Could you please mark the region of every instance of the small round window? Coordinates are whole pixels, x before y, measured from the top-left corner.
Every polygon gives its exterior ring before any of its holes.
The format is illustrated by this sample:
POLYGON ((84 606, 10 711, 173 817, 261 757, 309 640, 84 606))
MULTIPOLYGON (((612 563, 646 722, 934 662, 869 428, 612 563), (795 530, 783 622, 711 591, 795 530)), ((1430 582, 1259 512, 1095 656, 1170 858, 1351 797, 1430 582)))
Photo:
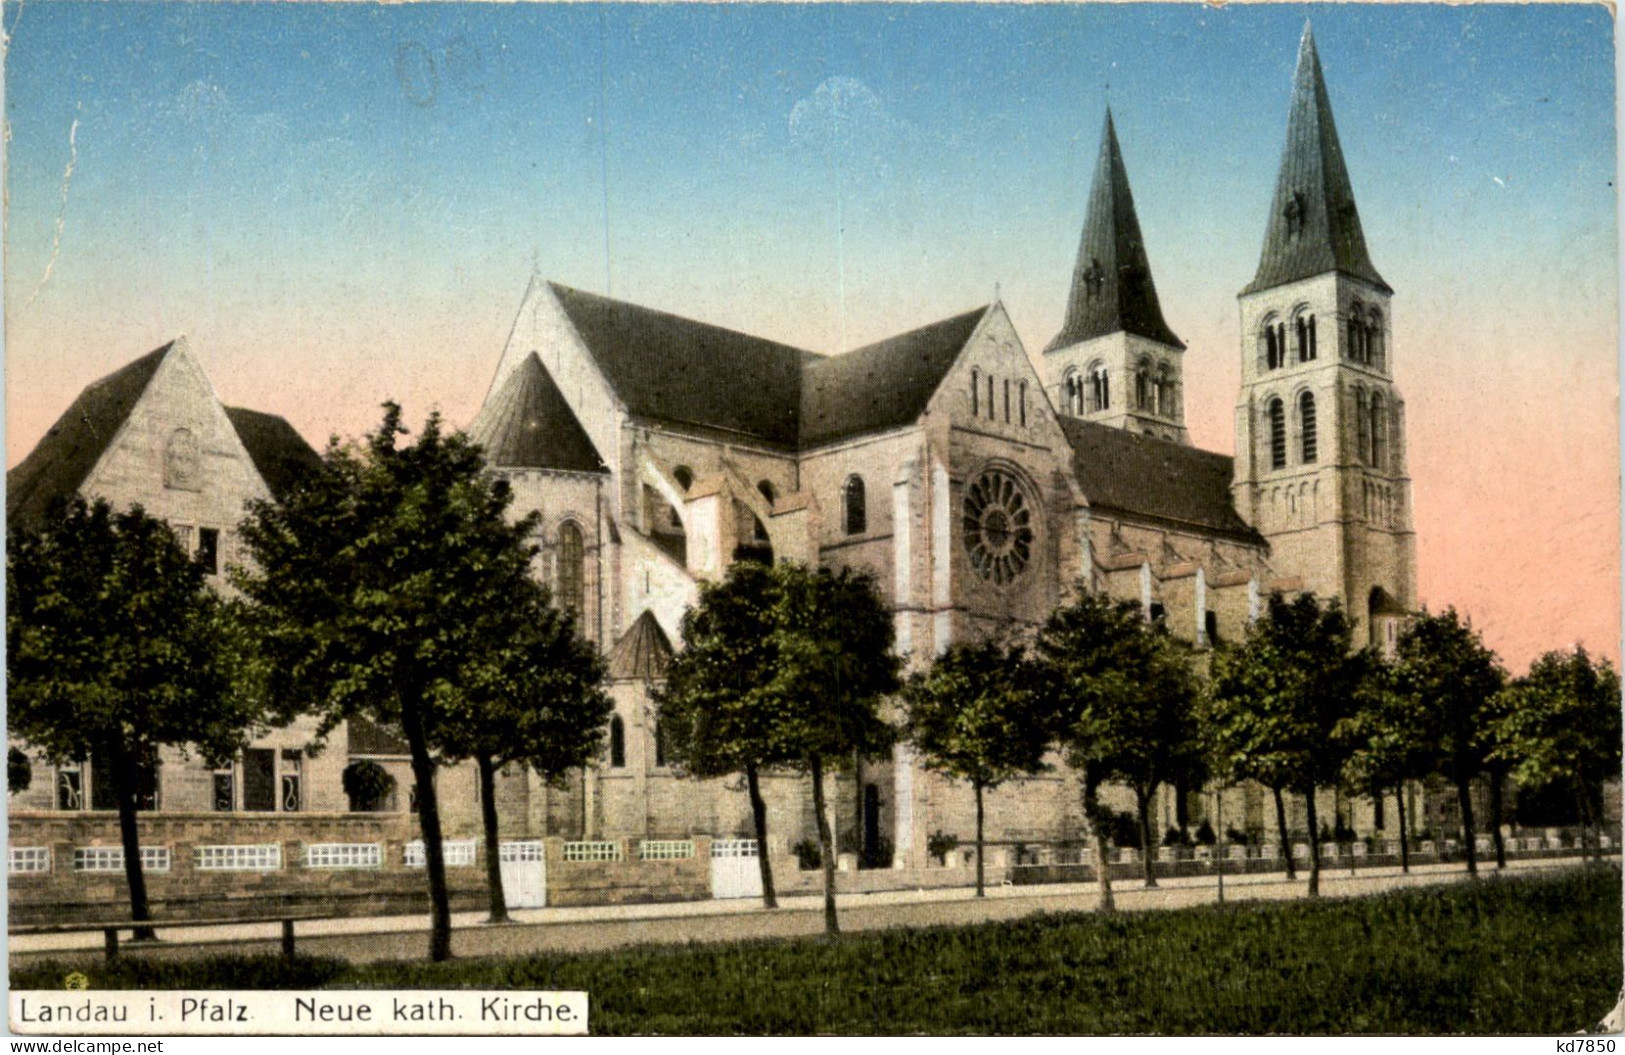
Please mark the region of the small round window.
POLYGON ((1023 491, 1012 475, 999 469, 990 469, 979 475, 966 491, 962 519, 963 538, 974 569, 981 578, 1002 586, 1014 581, 1030 563, 1035 536, 1032 524, 1032 509, 1023 491))

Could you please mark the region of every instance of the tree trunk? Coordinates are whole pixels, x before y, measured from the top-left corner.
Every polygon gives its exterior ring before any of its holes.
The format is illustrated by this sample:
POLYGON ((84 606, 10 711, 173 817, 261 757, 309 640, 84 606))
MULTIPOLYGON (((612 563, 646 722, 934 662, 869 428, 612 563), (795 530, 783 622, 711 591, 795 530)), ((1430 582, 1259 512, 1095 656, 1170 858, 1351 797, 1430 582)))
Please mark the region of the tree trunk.
POLYGON ((979 898, 985 897, 984 834, 984 818, 983 785, 978 782, 973 782, 976 811, 976 889, 975 896, 979 898))
POLYGON ((1399 815, 1400 859, 1403 874, 1409 874, 1408 823, 1408 813, 1406 797, 1406 782, 1402 779, 1397 786, 1397 804, 1399 815))
POLYGON ((1090 776, 1086 766, 1084 777, 1083 801, 1085 818, 1091 829, 1095 846, 1097 884, 1099 895, 1098 911, 1109 914, 1115 910, 1115 906, 1109 871, 1109 848, 1098 797, 1098 781, 1090 776))
POLYGON ((746 765, 745 772, 758 848, 758 857, 762 886, 763 904, 765 909, 777 909, 777 903, 768 848, 768 822, 766 805, 761 793, 757 767, 752 763, 746 765))
POLYGON ((438 803, 434 780, 436 762, 430 757, 416 699, 401 699, 401 726, 408 743, 417 794, 418 818, 425 849, 426 871, 431 904, 431 928, 430 959, 435 962, 451 959, 451 924, 438 803))
POLYGON ((824 886, 824 914, 826 935, 833 936, 840 934, 835 899, 835 868, 834 845, 826 807, 823 783, 823 773, 821 760, 815 757, 810 760, 810 766, 816 822, 820 846, 824 886))
POLYGON ((1306 818, 1309 832, 1310 868, 1307 893, 1309 897, 1318 897, 1320 892, 1319 887, 1321 861, 1315 795, 1315 788, 1311 785, 1306 796, 1306 818))
POLYGON ((1503 871, 1506 867, 1506 862, 1503 832, 1504 794, 1504 774, 1498 770, 1490 774, 1490 804, 1492 829, 1497 869, 1503 871))
POLYGON ((1139 827, 1140 831, 1144 881, 1147 889, 1156 888, 1158 884, 1155 873, 1155 842, 1153 841, 1149 815, 1151 792, 1135 788, 1135 794, 1139 827))
POLYGON ((859 869, 868 867, 867 858, 868 847, 865 842, 865 811, 862 760, 861 752, 854 749, 852 756, 854 786, 853 825, 854 839, 859 859, 859 869))
POLYGON ((1581 838, 1582 860, 1601 862, 1600 838, 1596 838, 1592 832, 1592 813, 1588 796, 1582 779, 1578 775, 1573 780, 1581 825, 1581 838))
MULTIPOLYGON (((140 847, 136 813, 136 789, 139 782, 139 767, 125 743, 116 743, 109 746, 113 763, 111 776, 117 809, 125 873, 131 901, 131 920, 145 921, 151 918, 140 847)), ((152 928, 137 928, 132 936, 136 940, 156 940, 152 928)))
POLYGON ((499 822, 495 801, 495 763, 489 755, 476 756, 478 769, 489 895, 489 923, 509 922, 500 865, 499 822))
POLYGON ((1475 878, 1478 874, 1476 854, 1474 824, 1471 799, 1470 779, 1465 777, 1457 780, 1458 799, 1461 812, 1461 830, 1466 853, 1468 875, 1475 878))
POLYGON ((1286 865, 1286 874, 1289 881, 1296 879, 1296 871, 1290 839, 1282 790, 1280 786, 1274 786, 1272 790, 1278 825, 1278 834, 1286 865))

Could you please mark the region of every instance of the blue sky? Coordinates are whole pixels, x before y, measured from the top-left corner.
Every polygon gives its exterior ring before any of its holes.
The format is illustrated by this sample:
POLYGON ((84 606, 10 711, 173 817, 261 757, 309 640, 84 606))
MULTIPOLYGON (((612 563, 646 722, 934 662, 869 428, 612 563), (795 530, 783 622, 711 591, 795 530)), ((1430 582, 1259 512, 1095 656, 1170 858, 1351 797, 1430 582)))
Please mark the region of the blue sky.
POLYGON ((1613 519, 1583 560, 1617 570, 1617 302, 1613 24, 1602 5, 564 5, 29 2, 8 4, 7 444, 14 465, 85 383, 182 331, 193 339, 224 398, 285 414, 311 439, 366 429, 383 397, 466 421, 477 407, 533 265, 547 277, 827 352, 858 345, 1002 297, 1030 351, 1043 348, 1059 324, 1108 95, 1167 318, 1188 344, 1186 409, 1196 443, 1227 451, 1238 368, 1235 295, 1255 269, 1282 140, 1299 34, 1311 15, 1373 260, 1395 290, 1396 364, 1409 405, 1419 524, 1436 517, 1423 541, 1423 597, 1455 598, 1455 583, 1500 572, 1454 567, 1492 519, 1507 536, 1551 504, 1613 519), (1566 466, 1509 501, 1503 480, 1522 464, 1566 466), (1482 455, 1463 466, 1463 437, 1482 455))

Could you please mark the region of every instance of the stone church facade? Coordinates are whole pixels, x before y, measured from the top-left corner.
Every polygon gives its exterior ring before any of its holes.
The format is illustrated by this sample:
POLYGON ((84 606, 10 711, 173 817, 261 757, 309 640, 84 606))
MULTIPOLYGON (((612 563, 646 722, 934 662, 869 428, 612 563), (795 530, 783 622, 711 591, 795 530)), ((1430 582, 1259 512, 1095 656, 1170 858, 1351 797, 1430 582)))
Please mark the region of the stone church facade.
MULTIPOLYGON (((515 771, 498 783, 504 834, 594 839, 748 835, 751 813, 743 791, 724 781, 688 781, 667 765, 649 694, 673 654, 684 609, 736 559, 785 560, 870 571, 894 615, 897 651, 916 667, 957 641, 1029 634, 1079 586, 1130 599, 1200 648, 1242 637, 1270 591, 1306 591, 1341 602, 1379 644, 1416 603, 1402 401, 1392 381, 1391 291, 1370 262, 1313 41, 1304 33, 1282 161, 1256 278, 1240 293, 1242 377, 1234 458, 1189 446, 1182 344, 1162 312, 1113 120, 1107 115, 1062 329, 1035 359, 998 302, 839 355, 822 355, 533 277, 470 433, 515 493, 515 514, 541 513, 539 573, 608 658, 615 709, 607 756, 560 789, 515 771)), ((183 341, 169 347, 126 405, 103 409, 102 433, 72 460, 52 437, 8 476, 8 516, 38 516, 46 491, 91 493, 167 516, 195 549, 208 529, 222 561, 235 554, 233 528, 244 500, 270 497, 315 456, 281 420, 220 407, 183 341)), ((971 790, 926 772, 906 746, 836 776, 837 841, 904 867, 925 867, 931 833, 972 834, 971 790)), ((339 775, 349 758, 372 757, 407 780, 403 748, 384 731, 353 726, 316 759, 299 755, 311 730, 295 725, 255 748, 269 752, 220 775, 165 764, 160 809, 239 811, 299 766, 303 809, 345 811, 339 775)), ((1063 765, 988 795, 989 841, 1034 844, 1079 840, 1083 834, 1079 788, 1063 765)), ((763 781, 777 854, 815 830, 805 778, 787 773, 763 781)), ((449 832, 474 833, 479 819, 471 775, 453 767, 442 774, 449 832)), ((1263 796, 1240 794, 1229 824, 1265 826, 1263 796)), ((58 774, 15 808, 61 809, 58 774)), ((1165 825, 1201 806, 1168 791, 1159 807, 1165 825)), ((1361 827, 1385 826, 1365 803, 1361 827)), ((75 427, 73 408, 52 432, 75 427)))

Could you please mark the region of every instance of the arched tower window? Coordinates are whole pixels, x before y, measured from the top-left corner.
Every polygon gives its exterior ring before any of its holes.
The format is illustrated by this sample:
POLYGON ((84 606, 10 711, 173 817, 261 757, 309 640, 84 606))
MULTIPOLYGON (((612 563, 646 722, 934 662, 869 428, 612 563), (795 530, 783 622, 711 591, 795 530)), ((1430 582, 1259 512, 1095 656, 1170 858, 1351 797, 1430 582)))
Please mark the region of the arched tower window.
POLYGON ((1301 461, 1306 464, 1314 463, 1317 459, 1318 451, 1315 400, 1312 392, 1303 392, 1299 399, 1299 406, 1301 450, 1301 461))
POLYGON ((1027 425, 1027 403, 1028 383, 1026 380, 1022 380, 1019 385, 1019 424, 1023 426, 1027 425))
POLYGON ((845 530, 848 535, 863 534, 867 529, 865 485, 860 476, 852 475, 846 480, 844 497, 845 513, 845 530))
POLYGON ((1355 409, 1357 458, 1363 464, 1369 464, 1371 455, 1370 444, 1370 423, 1368 415, 1368 397, 1364 387, 1356 387, 1354 394, 1355 409))
POLYGON ((559 528, 557 584, 559 605, 566 611, 580 613, 583 607, 584 595, 584 543, 581 531, 573 522, 567 522, 559 528))
POLYGON ((1264 331, 1264 339, 1265 357, 1264 362, 1266 370, 1274 370, 1279 368, 1282 364, 1281 350, 1278 338, 1278 325, 1272 321, 1266 323, 1264 331))
POLYGON ((1090 370, 1090 403, 1089 410, 1094 411, 1103 411, 1109 409, 1111 404, 1110 398, 1109 375, 1105 364, 1097 363, 1090 370))
POLYGON ((624 723, 619 715, 611 717, 609 735, 609 742, 610 764, 611 768, 624 768, 626 764, 624 723))
POLYGON ((1370 430, 1370 445, 1371 453, 1370 464, 1377 469, 1383 469, 1387 450, 1386 408, 1381 392, 1374 392, 1371 397, 1369 410, 1370 430))
POLYGON ((973 417, 980 417, 980 373, 978 369, 973 368, 971 372, 971 383, 972 409, 973 417))
POLYGON ((1081 416, 1085 411, 1084 389, 1082 380, 1076 369, 1069 369, 1064 376, 1063 385, 1063 407, 1066 414, 1073 416, 1081 416))
POLYGON ((1269 402, 1267 411, 1270 439, 1271 467, 1276 470, 1286 466, 1286 424, 1283 400, 1277 397, 1269 402))
POLYGON ((1142 411, 1149 411, 1153 409, 1151 368, 1149 360, 1141 360, 1136 367, 1134 378, 1134 409, 1142 411))
POLYGON ((986 396, 987 418, 990 420, 994 420, 996 416, 995 397, 995 381, 992 375, 989 375, 986 380, 986 396))
POLYGON ((1366 361, 1380 370, 1385 369, 1384 359, 1383 322, 1381 314, 1374 310, 1369 314, 1366 324, 1366 344, 1367 354, 1366 361))
POLYGON ((1164 417, 1171 418, 1177 416, 1176 403, 1176 388, 1172 369, 1168 363, 1162 363, 1159 368, 1156 385, 1157 413, 1164 417))
POLYGON ((1365 336, 1366 332, 1360 306, 1357 302, 1351 307, 1348 319, 1346 357, 1355 363, 1363 363, 1367 361, 1365 336))
POLYGON ((1300 314, 1295 321, 1295 329, 1297 358, 1299 362, 1308 362, 1316 359, 1316 334, 1315 317, 1311 314, 1300 314))

